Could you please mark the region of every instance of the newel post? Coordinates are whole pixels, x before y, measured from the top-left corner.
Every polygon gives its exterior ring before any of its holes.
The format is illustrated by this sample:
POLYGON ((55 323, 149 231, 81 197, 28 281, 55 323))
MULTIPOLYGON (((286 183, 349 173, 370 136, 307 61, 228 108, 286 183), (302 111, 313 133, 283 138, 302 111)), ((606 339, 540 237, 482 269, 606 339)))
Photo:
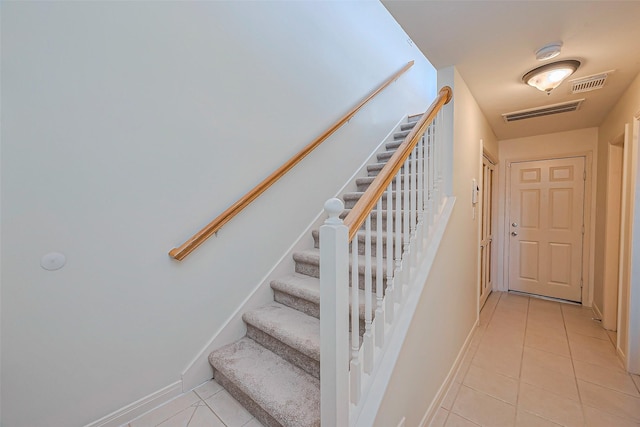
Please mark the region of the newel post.
POLYGON ((329 217, 320 228, 320 322, 321 344, 320 370, 321 390, 321 427, 347 426, 349 422, 349 342, 348 338, 349 288, 349 252, 348 229, 339 217, 345 206, 340 199, 332 198, 325 203, 324 208, 329 217))

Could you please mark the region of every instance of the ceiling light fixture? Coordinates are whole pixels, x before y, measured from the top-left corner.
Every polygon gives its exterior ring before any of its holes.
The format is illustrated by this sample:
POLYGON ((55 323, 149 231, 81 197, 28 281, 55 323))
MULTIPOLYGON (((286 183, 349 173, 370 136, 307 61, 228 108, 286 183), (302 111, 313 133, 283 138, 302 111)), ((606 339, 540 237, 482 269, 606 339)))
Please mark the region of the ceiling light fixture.
POLYGON ((538 67, 526 73, 522 78, 523 82, 548 94, 557 87, 568 77, 576 71, 580 65, 580 61, 574 60, 563 60, 538 67))
POLYGON ((540 48, 536 53, 536 59, 539 61, 543 61, 551 59, 556 57, 561 53, 562 42, 555 42, 546 45, 540 48))

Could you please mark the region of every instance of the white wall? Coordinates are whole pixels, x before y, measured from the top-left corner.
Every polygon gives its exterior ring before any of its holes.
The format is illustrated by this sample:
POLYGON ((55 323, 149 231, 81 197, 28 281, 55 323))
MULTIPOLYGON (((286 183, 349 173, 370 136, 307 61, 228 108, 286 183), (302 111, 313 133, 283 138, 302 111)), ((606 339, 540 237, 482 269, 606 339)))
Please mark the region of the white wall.
POLYGON ((488 146, 496 146, 496 138, 462 78, 454 68, 438 70, 438 86, 448 85, 453 88, 453 101, 443 108, 449 113, 453 112, 453 188, 452 195, 456 197, 456 204, 431 271, 398 361, 375 422, 375 426, 386 427, 398 425, 402 417, 406 417, 406 426, 418 426, 423 421, 432 404, 442 397, 439 392, 477 320, 478 288, 478 217, 472 219, 471 188, 471 179, 481 179, 482 138, 488 146))
POLYGON ((598 161, 597 156, 597 127, 577 130, 499 141, 499 154, 502 165, 498 174, 498 228, 497 232, 498 252, 498 289, 508 291, 508 282, 506 261, 505 226, 505 216, 507 192, 506 183, 507 163, 511 161, 517 161, 565 157, 569 155, 587 155, 587 180, 585 197, 589 205, 586 215, 585 225, 586 229, 585 238, 589 242, 591 250, 587 257, 585 280, 585 287, 583 302, 587 307, 591 305, 592 295, 587 294, 589 290, 593 290, 593 272, 595 217, 595 178, 597 174, 598 161))
MULTIPOLYGON (((635 227, 640 219, 640 209, 633 208, 634 194, 638 192, 638 181, 634 182, 633 172, 638 166, 638 161, 634 154, 638 152, 637 141, 638 136, 633 135, 634 120, 640 120, 640 73, 609 113, 599 128, 598 139, 599 156, 608 159, 608 145, 620 135, 625 135, 624 159, 625 163, 623 170, 624 175, 623 193, 622 197, 625 202, 621 225, 621 256, 625 265, 621 272, 620 305, 619 309, 618 352, 627 356, 628 368, 635 372, 640 372, 640 328, 637 320, 640 313, 640 280, 633 281, 632 276, 638 273, 633 271, 638 264, 632 257, 637 256, 640 245, 635 227)), ((604 239, 607 212, 605 208, 607 204, 606 171, 599 176, 598 185, 598 196, 597 239, 604 239)), ((603 257, 597 257, 596 264, 597 277, 602 280, 603 264, 603 257)))
MULTIPOLYGON (((2 6, 2 406, 2 426, 79 426, 93 421, 179 380, 182 371, 321 209, 324 201, 334 194, 402 115, 423 111, 435 95, 435 71, 380 3, 372 2, 5 2, 2 6), (167 254, 324 130, 386 78, 414 58, 416 65, 278 184, 182 263, 170 260, 167 254), (51 273, 39 267, 41 257, 54 250, 66 254, 67 265, 51 273)), ((468 331, 473 318, 465 316, 460 329, 468 331)))

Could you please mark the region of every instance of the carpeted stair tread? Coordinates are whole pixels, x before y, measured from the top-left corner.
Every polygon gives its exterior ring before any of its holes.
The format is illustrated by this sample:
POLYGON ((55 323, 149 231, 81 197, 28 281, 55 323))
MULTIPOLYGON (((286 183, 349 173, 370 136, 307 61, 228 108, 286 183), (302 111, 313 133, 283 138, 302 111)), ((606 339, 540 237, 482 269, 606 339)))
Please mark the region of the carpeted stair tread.
POLYGON ((218 371, 238 389, 284 427, 320 427, 320 383, 317 379, 268 350, 248 338, 243 338, 210 354, 209 360, 214 369, 218 371))
MULTIPOLYGON (((275 290, 314 303, 319 307, 320 301, 320 284, 319 279, 300 274, 294 274, 271 282, 271 287, 275 290)), ((364 319, 364 291, 359 288, 360 318, 364 319)), ((374 301, 373 305, 375 306, 376 295, 375 290, 375 283, 372 297, 374 301)), ((351 291, 349 291, 349 299, 350 305, 352 297, 351 291)))
POLYGON ((317 361, 320 361, 320 324, 318 319, 275 302, 244 313, 243 320, 247 323, 275 338, 292 348, 317 361))
POLYGON ((296 274, 291 275, 276 279, 271 282, 271 287, 275 290, 283 292, 296 297, 301 298, 319 305, 320 301, 320 284, 318 278, 296 273, 296 274))
POLYGON ((402 131, 409 130, 413 129, 417 123, 418 120, 412 122, 401 124, 400 130, 402 131))
MULTIPOLYGON (((296 272, 302 274, 308 274, 314 277, 319 277, 320 253, 319 249, 315 248, 297 251, 293 255, 294 260, 296 263, 296 272), (298 270, 300 264, 316 267, 311 271, 307 272, 298 270)), ((364 255, 358 255, 358 271, 360 275, 364 275, 365 267, 365 259, 364 255)), ((376 257, 371 257, 371 267, 372 279, 376 278, 376 257)), ((383 263, 383 277, 386 277, 386 263, 383 263)), ((349 257, 350 267, 351 272, 352 257, 349 257)))

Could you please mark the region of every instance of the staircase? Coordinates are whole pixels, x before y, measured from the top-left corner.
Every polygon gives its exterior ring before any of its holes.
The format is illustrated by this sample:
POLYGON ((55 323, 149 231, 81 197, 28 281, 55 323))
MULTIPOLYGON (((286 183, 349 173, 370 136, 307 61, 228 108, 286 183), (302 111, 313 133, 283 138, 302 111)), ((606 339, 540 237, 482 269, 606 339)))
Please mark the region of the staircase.
MULTIPOLYGON (((214 369, 214 378, 223 387, 265 426, 304 427, 320 426, 320 300, 319 267, 320 257, 318 231, 312 232, 315 247, 294 253, 295 272, 288 276, 273 280, 271 284, 274 294, 274 302, 245 313, 243 319, 247 327, 246 337, 211 353, 209 360, 214 369)), ((393 137, 393 141, 385 145, 386 151, 377 155, 377 163, 367 166, 368 176, 356 179, 357 192, 343 194, 346 208, 341 217, 345 217, 421 116, 412 116, 393 137)), ((360 335, 363 331, 364 304, 360 308, 360 335)), ((364 237, 358 234, 360 250, 364 248, 364 237)), ((375 212, 372 221, 372 229, 375 229, 375 212)), ((386 211, 383 226, 386 235, 386 211)), ((375 245, 375 231, 372 235, 372 245, 375 245)), ((359 263, 361 270, 364 263, 359 263)))

